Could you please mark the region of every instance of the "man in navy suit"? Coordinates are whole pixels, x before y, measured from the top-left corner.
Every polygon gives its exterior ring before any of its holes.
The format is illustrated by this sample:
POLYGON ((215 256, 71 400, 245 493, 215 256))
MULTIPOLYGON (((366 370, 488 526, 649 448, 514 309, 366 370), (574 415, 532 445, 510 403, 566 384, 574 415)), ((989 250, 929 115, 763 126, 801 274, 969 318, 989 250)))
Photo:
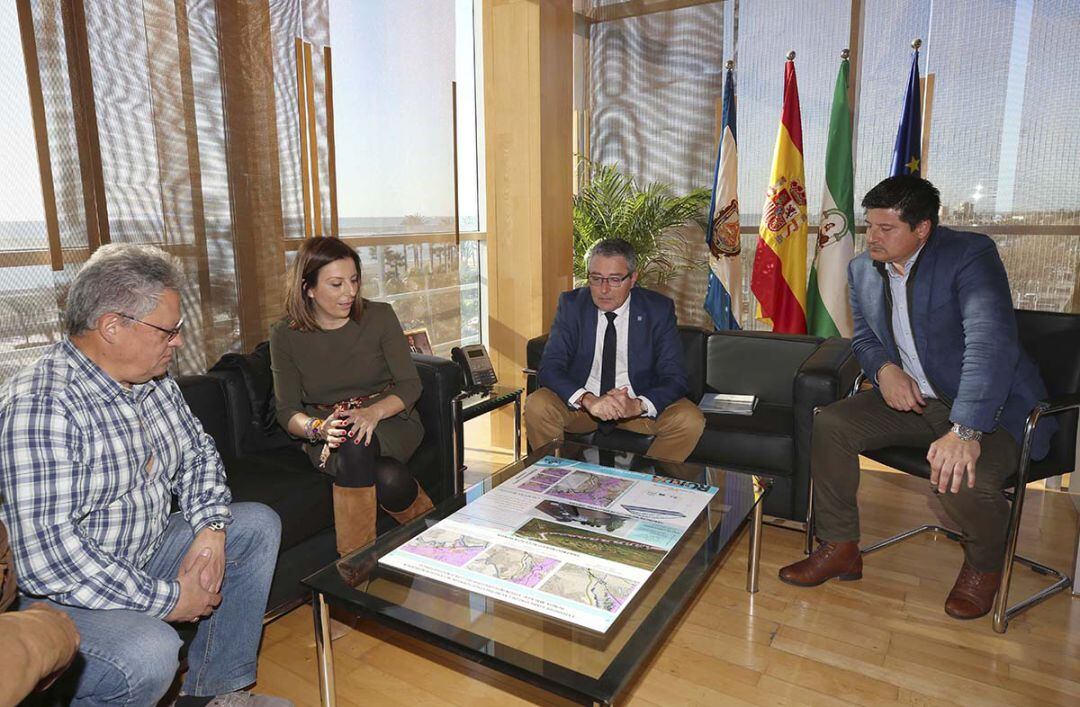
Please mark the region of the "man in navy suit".
POLYGON ((607 239, 595 243, 588 255, 588 285, 562 294, 538 371, 539 388, 526 399, 525 416, 530 444, 535 448, 570 431, 576 434, 617 427, 655 437, 646 454, 655 458, 682 462, 694 450, 704 428, 704 417, 696 405, 684 397, 688 391, 683 351, 672 300, 658 293, 637 287, 636 255, 631 245, 623 239, 607 239))
MULTIPOLYGON (((894 445, 927 446, 931 486, 945 510, 965 535, 963 566, 945 604, 945 612, 958 619, 975 619, 988 613, 999 585, 1010 509, 1000 490, 1016 467, 1026 416, 1047 392, 1035 365, 1019 344, 1008 278, 993 241, 985 235, 955 231, 938 225, 939 192, 931 183, 911 174, 884 180, 866 194, 867 251, 850 261, 849 280, 854 325, 853 350, 873 388, 824 408, 814 421, 811 458, 817 535, 822 544, 808 558, 779 570, 782 581, 801 586, 815 586, 835 577, 845 581, 862 578, 857 497, 860 452, 894 445)), ((1049 419, 1037 428, 1032 447, 1032 459, 1045 457, 1055 425, 1049 419)))

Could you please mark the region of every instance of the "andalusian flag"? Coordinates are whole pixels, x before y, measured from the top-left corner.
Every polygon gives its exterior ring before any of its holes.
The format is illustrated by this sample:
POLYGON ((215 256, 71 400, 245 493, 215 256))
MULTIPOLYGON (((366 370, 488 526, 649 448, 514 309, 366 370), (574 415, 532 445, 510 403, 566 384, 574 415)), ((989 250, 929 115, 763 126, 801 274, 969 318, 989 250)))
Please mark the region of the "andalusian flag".
POLYGON ((807 271, 807 203, 804 178, 800 108, 794 63, 794 52, 790 52, 786 63, 783 106, 770 181, 764 205, 750 288, 759 301, 757 317, 771 325, 776 333, 807 333, 805 310, 807 271))
POLYGON ((921 40, 916 40, 912 43, 914 48, 903 110, 894 146, 890 176, 906 175, 911 174, 921 177, 921 91, 918 59, 921 40))
POLYGON ((736 105, 732 62, 728 62, 722 108, 722 122, 706 238, 710 252, 710 264, 709 284, 704 306, 711 316, 717 329, 739 329, 738 317, 742 307, 742 285, 740 219, 737 192, 736 105))
POLYGON ((854 212, 852 138, 852 118, 847 96, 849 73, 849 62, 845 49, 835 85, 828 136, 825 173, 826 179, 814 262, 810 274, 807 295, 807 321, 810 334, 825 337, 837 336, 852 337, 853 327, 847 287, 847 266, 854 254, 854 212))

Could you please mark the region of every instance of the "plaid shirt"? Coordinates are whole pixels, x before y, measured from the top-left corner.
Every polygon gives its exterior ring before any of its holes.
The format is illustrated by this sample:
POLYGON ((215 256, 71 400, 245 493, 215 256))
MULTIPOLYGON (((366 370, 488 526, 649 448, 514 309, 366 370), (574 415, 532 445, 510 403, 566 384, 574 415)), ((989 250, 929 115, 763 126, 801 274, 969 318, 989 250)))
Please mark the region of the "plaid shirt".
POLYGON ((174 492, 184 517, 196 533, 213 520, 229 521, 231 498, 220 457, 212 440, 189 409, 176 382, 170 376, 125 389, 90 360, 68 340, 52 346, 40 359, 11 378, 0 402, 0 517, 8 524, 21 592, 70 605, 94 609, 132 609, 165 618, 179 600, 179 582, 153 578, 142 570, 161 543, 174 492))

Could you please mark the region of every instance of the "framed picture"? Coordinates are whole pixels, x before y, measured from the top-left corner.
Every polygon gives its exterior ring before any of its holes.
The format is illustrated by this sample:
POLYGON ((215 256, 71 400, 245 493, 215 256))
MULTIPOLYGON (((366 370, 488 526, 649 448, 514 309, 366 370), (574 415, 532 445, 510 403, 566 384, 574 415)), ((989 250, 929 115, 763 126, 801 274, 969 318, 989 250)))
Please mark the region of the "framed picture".
POLYGON ((406 338, 411 352, 421 354, 432 355, 433 351, 430 342, 427 330, 424 328, 420 328, 404 332, 406 338))

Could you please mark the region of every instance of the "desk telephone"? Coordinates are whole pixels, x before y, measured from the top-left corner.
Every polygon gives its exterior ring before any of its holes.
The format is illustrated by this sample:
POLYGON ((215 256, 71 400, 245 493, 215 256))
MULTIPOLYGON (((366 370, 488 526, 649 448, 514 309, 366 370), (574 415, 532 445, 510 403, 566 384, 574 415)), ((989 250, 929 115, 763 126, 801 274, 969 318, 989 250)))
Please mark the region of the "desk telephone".
POLYGON ((451 352, 451 358, 461 367, 464 378, 464 386, 466 390, 488 387, 495 385, 497 381, 494 369, 485 347, 481 343, 462 347, 452 347, 451 352))

